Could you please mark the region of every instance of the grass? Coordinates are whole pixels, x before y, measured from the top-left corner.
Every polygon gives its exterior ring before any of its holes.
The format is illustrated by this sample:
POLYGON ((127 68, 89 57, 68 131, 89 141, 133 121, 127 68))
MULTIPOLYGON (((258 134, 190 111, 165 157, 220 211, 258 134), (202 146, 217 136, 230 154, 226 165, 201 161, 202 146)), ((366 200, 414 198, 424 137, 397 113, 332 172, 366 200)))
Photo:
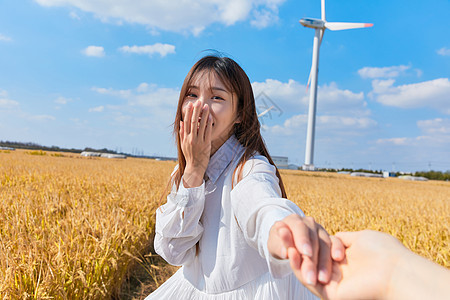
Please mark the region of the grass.
MULTIPOLYGON (((169 266, 151 250, 154 231, 154 214, 175 163, 133 158, 125 160, 94 159, 82 158, 77 154, 51 155, 33 154, 20 150, 8 153, 0 153, 0 277, 0 299, 141 299, 165 281, 178 268, 169 266)), ((450 218, 450 183, 433 181, 423 182, 410 182, 397 179, 358 178, 335 174, 281 170, 289 198, 302 208, 307 215, 311 215, 331 233, 344 230, 359 230, 367 228, 387 232, 397 237, 411 250, 449 268, 450 264, 449 230, 450 218)))

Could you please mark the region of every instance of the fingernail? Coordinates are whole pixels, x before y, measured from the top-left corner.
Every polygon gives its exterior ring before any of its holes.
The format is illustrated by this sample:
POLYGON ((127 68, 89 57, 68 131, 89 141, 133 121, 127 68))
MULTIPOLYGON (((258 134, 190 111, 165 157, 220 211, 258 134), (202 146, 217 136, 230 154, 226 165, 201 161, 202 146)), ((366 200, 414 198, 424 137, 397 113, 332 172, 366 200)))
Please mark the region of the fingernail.
POLYGON ((315 277, 314 271, 309 271, 307 274, 307 279, 306 277, 307 284, 312 285, 314 285, 314 281, 315 277))
POLYGON ((318 277, 319 281, 324 282, 327 280, 326 275, 326 271, 321 269, 319 272, 319 276, 318 277))
POLYGON ((287 250, 284 246, 283 248, 282 246, 280 255, 282 259, 286 259, 287 255, 287 250))
POLYGON ((304 244, 303 246, 302 253, 307 256, 310 257, 312 257, 312 250, 310 245, 308 244, 304 244))

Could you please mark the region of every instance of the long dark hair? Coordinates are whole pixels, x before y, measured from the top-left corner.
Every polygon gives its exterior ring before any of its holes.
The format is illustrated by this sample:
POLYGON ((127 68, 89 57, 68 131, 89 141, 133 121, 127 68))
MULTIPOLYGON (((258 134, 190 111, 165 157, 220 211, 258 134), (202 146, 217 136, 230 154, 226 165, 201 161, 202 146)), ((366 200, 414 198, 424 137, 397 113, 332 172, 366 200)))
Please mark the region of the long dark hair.
MULTIPOLYGON (((185 79, 180 92, 173 133, 176 139, 178 154, 178 169, 172 177, 171 182, 175 183, 178 190, 180 182, 186 166, 186 161, 181 146, 181 142, 179 133, 180 125, 180 121, 182 121, 182 107, 190 87, 197 76, 205 72, 214 73, 222 82, 229 91, 237 96, 237 114, 236 119, 240 121, 236 123, 230 129, 230 134, 234 133, 239 142, 245 147, 245 151, 240 160, 238 166, 242 166, 257 152, 266 157, 270 164, 275 165, 267 149, 260 132, 260 124, 257 115, 252 87, 248 77, 242 68, 231 58, 213 55, 209 55, 200 59, 190 70, 185 79)), ((283 182, 278 170, 275 166, 283 199, 286 198, 286 194, 283 182)), ((234 172, 239 169, 238 182, 242 179, 243 168, 237 168, 234 172)))

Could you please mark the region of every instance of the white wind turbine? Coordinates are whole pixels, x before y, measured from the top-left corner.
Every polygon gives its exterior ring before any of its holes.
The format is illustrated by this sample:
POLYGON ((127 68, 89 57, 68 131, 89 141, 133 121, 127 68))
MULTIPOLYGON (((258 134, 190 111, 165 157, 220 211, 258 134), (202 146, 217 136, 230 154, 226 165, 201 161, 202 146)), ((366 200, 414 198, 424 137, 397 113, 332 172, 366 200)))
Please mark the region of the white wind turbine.
POLYGON ((326 29, 333 30, 331 31, 359 28, 370 27, 374 24, 366 23, 355 23, 333 22, 327 22, 325 18, 325 0, 321 0, 321 19, 307 18, 303 18, 298 22, 306 27, 315 29, 315 34, 313 48, 312 64, 310 74, 308 81, 307 90, 311 81, 311 87, 310 91, 308 121, 306 145, 305 158, 305 162, 302 168, 304 170, 314 170, 315 168, 313 162, 315 127, 316 108, 317 98, 317 87, 319 52, 320 47, 325 30, 326 29))

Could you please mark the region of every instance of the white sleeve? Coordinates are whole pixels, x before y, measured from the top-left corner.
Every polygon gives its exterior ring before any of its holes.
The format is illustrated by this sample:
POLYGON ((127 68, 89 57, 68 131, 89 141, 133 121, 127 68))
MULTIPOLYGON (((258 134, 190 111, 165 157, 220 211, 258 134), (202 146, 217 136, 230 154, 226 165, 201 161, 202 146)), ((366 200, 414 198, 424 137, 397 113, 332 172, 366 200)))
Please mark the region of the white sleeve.
POLYGON ((288 259, 280 260, 275 258, 269 253, 267 245, 270 230, 275 222, 283 219, 293 213, 304 216, 299 207, 289 200, 282 198, 281 191, 275 167, 269 163, 265 157, 258 155, 247 161, 243 170, 243 178, 234 188, 231 193, 231 199, 233 212, 239 225, 242 230, 249 245, 257 249, 260 255, 265 258, 271 273, 275 278, 280 278, 286 275, 290 274, 291 270, 288 259))
POLYGON ((155 251, 165 259, 170 265, 183 265, 193 260, 196 254, 196 245, 203 233, 203 227, 200 221, 200 218, 203 212, 205 199, 205 181, 201 186, 192 188, 185 188, 183 185, 183 178, 182 178, 177 192, 175 184, 167 199, 167 203, 158 208, 156 212, 156 226, 154 243, 155 251))

